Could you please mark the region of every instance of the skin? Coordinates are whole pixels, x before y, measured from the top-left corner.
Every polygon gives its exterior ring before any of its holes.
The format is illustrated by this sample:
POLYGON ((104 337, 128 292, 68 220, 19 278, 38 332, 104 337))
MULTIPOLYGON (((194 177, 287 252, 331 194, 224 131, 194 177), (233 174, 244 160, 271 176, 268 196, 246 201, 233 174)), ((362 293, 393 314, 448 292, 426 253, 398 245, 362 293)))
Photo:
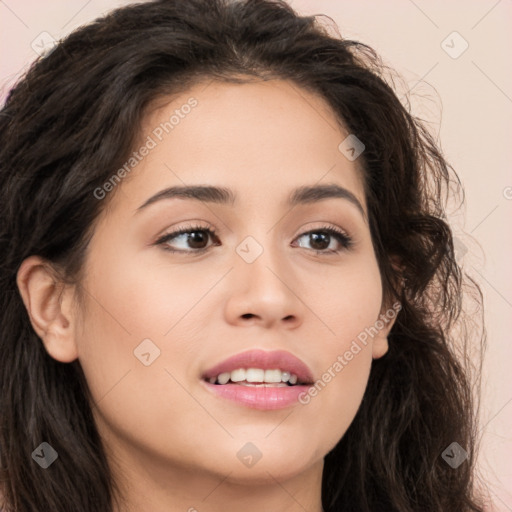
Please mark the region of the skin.
MULTIPOLYGON (((304 361, 318 380, 365 328, 372 326, 390 306, 382 303, 382 284, 368 225, 360 211, 347 199, 331 198, 290 208, 285 202, 290 191, 298 186, 333 183, 352 191, 366 211, 363 183, 356 162, 349 161, 337 148, 347 135, 324 100, 287 82, 278 80, 245 84, 212 83, 196 85, 184 94, 152 105, 143 122, 141 142, 192 96, 199 104, 143 159, 117 189, 108 208, 99 218, 87 254, 84 282, 85 308, 77 307, 75 286, 59 286, 40 257, 32 256, 23 262, 18 274, 18 285, 34 328, 52 357, 66 363, 79 358, 95 401, 93 412, 126 504, 117 511, 150 510, 154 512, 240 510, 321 511, 321 481, 324 458, 348 429, 361 403, 373 359, 384 356, 388 348, 387 335, 394 321, 388 322, 309 403, 272 411, 255 410, 211 395, 199 380, 202 372, 228 357, 249 349, 286 349, 304 361), (171 185, 214 185, 231 188, 238 196, 234 204, 217 204, 179 198, 161 200, 137 212, 137 208, 151 196, 171 185), (164 234, 191 224, 215 228, 220 246, 210 237, 202 244, 210 249, 199 255, 169 252, 154 242, 164 234), (326 227, 335 226, 349 233, 355 243, 346 250, 332 236, 325 244, 339 253, 317 253, 308 232, 326 227), (147 337, 160 349, 160 356, 146 367, 134 355, 134 349, 147 337), (264 249, 252 264, 240 257, 235 248, 249 235, 264 249), (236 454, 248 441, 256 445, 263 457, 251 468, 242 464, 236 454)), ((194 250, 183 236, 167 243, 176 249, 194 250)))

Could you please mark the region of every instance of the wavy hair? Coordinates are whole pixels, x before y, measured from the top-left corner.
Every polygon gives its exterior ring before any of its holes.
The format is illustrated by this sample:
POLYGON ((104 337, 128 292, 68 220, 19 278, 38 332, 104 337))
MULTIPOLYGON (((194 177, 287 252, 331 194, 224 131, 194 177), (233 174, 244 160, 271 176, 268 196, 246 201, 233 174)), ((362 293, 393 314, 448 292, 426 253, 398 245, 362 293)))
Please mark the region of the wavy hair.
MULTIPOLYGON (((284 79, 325 99, 343 126, 365 143, 365 150, 357 162, 363 177, 372 238, 382 278, 385 300, 399 300, 403 306, 389 336, 389 353, 372 363, 369 381, 360 408, 345 435, 325 458, 321 498, 325 511, 448 512, 483 511, 473 483, 476 463, 478 368, 472 368, 468 354, 472 342, 462 301, 469 291, 481 313, 483 307, 480 289, 456 263, 452 232, 444 214, 450 192, 460 193, 461 184, 426 127, 401 103, 387 78, 388 68, 370 46, 330 33, 317 16, 301 16, 282 0, 161 0, 122 7, 69 34, 47 55, 37 60, 11 90, 0 114, 0 362, 0 482, 5 512, 112 512, 117 489, 92 414, 92 401, 79 360, 63 364, 51 358, 33 329, 16 284, 16 274, 24 258, 35 254, 45 258, 59 280, 79 284, 89 241, 98 217, 114 194, 100 201, 93 195, 126 160, 137 139, 146 107, 157 97, 177 94, 204 79, 240 83, 252 80, 284 79), (57 450, 61 462, 43 471, 31 459, 31 452, 45 440, 57 450), (466 450, 469 457, 455 470, 440 455, 454 441, 466 450)), ((486 329, 475 345, 484 353, 486 329)))

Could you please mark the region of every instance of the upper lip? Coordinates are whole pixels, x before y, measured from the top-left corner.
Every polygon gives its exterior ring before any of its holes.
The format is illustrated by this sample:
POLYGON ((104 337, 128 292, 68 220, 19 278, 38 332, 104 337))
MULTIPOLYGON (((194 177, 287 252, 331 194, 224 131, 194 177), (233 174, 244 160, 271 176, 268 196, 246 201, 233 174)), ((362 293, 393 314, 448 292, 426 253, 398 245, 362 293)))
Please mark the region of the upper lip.
POLYGON ((309 384, 313 382, 312 372, 304 362, 289 352, 282 350, 269 351, 259 350, 249 350, 230 357, 205 371, 202 378, 207 380, 217 376, 222 373, 229 372, 241 368, 275 369, 279 369, 296 375, 300 383, 309 384))

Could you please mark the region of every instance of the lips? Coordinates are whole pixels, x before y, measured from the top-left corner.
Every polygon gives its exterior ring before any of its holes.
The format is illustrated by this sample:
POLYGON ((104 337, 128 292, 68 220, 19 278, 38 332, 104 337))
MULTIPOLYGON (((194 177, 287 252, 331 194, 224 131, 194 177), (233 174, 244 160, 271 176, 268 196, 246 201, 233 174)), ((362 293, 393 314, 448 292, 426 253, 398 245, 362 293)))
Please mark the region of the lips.
POLYGON ((305 363, 292 354, 286 351, 274 351, 250 350, 231 357, 207 370, 202 376, 201 384, 207 392, 212 394, 217 399, 229 401, 241 407, 265 411, 269 411, 296 406, 300 403, 300 396, 306 393, 313 380, 312 372, 305 363), (280 375, 282 382, 277 382, 280 375))
POLYGON ((202 379, 208 381, 217 377, 221 374, 231 372, 242 368, 247 369, 255 368, 265 370, 280 370, 297 376, 298 383, 304 385, 313 383, 313 378, 312 373, 308 366, 298 358, 289 352, 280 350, 276 351, 252 350, 237 354, 206 370, 202 376, 202 379))

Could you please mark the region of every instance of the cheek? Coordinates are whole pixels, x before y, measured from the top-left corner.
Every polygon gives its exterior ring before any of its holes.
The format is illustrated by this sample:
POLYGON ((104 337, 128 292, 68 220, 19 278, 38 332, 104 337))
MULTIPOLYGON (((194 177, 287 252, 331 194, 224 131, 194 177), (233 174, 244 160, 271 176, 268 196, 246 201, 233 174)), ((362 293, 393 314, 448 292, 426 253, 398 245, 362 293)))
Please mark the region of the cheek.
POLYGON ((301 281, 301 288, 299 292, 326 329, 322 337, 327 343, 328 347, 335 347, 339 350, 356 337, 368 327, 372 326, 377 321, 381 309, 382 297, 382 284, 378 265, 373 253, 367 253, 356 256, 352 256, 335 268, 331 267, 323 270, 322 274, 302 273, 305 277, 301 281))
POLYGON ((162 449, 161 442, 162 438, 169 440, 181 439, 179 443, 164 448, 175 456, 180 456, 181 446, 192 446, 196 437, 198 428, 211 429, 208 419, 184 387, 183 369, 190 365, 190 357, 186 338, 181 336, 177 328, 166 337, 162 335, 184 314, 182 304, 178 312, 173 312, 173 304, 166 301, 158 300, 144 289, 134 296, 129 294, 133 281, 123 280, 121 284, 110 287, 96 286, 95 291, 97 300, 90 300, 84 325, 88 326, 79 338, 79 360, 82 367, 95 405, 93 410, 100 433, 114 443, 121 441, 156 457, 162 449), (181 423, 181 418, 194 418, 195 429, 191 429, 181 423))
POLYGON ((313 417, 323 417, 322 432, 332 447, 338 442, 350 425, 361 403, 367 384, 372 362, 372 331, 379 316, 382 298, 382 286, 377 262, 373 256, 361 257, 357 262, 340 269, 335 273, 331 272, 321 288, 315 287, 308 283, 304 284, 310 291, 307 296, 308 303, 315 312, 319 311, 320 327, 324 335, 315 337, 315 344, 320 348, 318 360, 319 376, 313 388, 300 399, 303 406, 310 409, 313 417))
MULTIPOLYGON (((138 264, 135 258, 114 257, 107 248, 102 253, 102 258, 91 262, 84 287, 88 292, 86 314, 82 321, 83 327, 77 337, 79 348, 79 360, 85 374, 94 401, 100 404, 98 408, 112 425, 122 423, 124 432, 138 432, 145 416, 151 422, 166 411, 179 410, 184 413, 198 406, 178 384, 184 382, 184 373, 192 367, 197 355, 197 344, 205 329, 192 320, 205 309, 198 303, 220 278, 208 270, 200 280, 191 270, 187 272, 138 264)), ((210 304, 208 309, 215 311, 215 307, 210 304)))
POLYGON ((130 353, 143 339, 164 340, 174 331, 180 328, 181 321, 191 314, 201 299, 215 284, 220 276, 208 268, 199 275, 190 265, 183 269, 178 266, 149 264, 141 258, 117 256, 106 249, 101 252, 104 257, 90 263, 91 270, 84 285, 90 293, 91 310, 89 316, 89 323, 97 332, 97 338, 108 336, 110 344, 119 345, 120 350, 130 353))

